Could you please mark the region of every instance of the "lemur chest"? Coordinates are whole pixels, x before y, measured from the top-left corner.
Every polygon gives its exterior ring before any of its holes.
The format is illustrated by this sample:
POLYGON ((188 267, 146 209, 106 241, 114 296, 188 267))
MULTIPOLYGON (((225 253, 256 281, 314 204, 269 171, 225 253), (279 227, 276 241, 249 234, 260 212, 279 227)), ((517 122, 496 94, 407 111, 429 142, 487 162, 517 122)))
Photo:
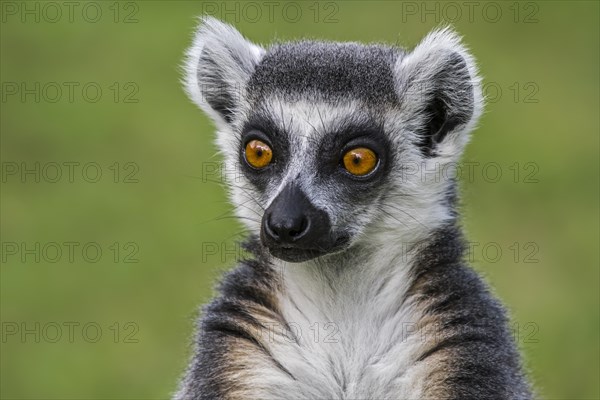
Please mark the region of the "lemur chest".
MULTIPOLYGON (((303 293, 308 296, 289 296, 281 299, 282 314, 286 323, 271 323, 267 348, 273 360, 273 368, 285 370, 285 374, 276 373, 278 381, 270 394, 277 397, 354 399, 361 398, 419 398, 421 377, 425 375, 423 369, 416 361, 422 346, 420 338, 412 334, 421 316, 415 308, 395 302, 396 297, 385 299, 379 298, 364 302, 357 299, 346 301, 303 293), (290 391, 284 396, 283 391, 290 391)), ((261 372, 263 376, 274 372, 266 370, 261 372)))

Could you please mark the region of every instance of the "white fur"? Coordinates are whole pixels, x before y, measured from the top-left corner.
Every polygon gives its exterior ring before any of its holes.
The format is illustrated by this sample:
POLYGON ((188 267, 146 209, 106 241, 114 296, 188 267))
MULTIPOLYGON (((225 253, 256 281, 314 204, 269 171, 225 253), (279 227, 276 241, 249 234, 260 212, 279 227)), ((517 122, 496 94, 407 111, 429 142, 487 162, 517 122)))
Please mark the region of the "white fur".
POLYGON ((401 300, 410 284, 409 265, 402 254, 391 252, 387 249, 382 249, 372 254, 372 265, 345 265, 343 272, 336 276, 325 276, 309 262, 303 265, 279 263, 285 284, 285 288, 281 300, 282 312, 287 321, 295 323, 301 336, 296 344, 280 338, 272 343, 271 350, 276 357, 297 379, 289 382, 292 393, 298 393, 298 398, 345 398, 349 399, 382 398, 418 398, 422 384, 418 366, 414 365, 415 360, 425 344, 411 327, 418 322, 422 314, 414 304, 401 304, 401 300), (325 342, 325 333, 333 333, 335 328, 337 334, 328 336, 331 341, 325 342), (315 326, 320 336, 315 338, 315 326), (378 294, 376 288, 385 287, 378 294))

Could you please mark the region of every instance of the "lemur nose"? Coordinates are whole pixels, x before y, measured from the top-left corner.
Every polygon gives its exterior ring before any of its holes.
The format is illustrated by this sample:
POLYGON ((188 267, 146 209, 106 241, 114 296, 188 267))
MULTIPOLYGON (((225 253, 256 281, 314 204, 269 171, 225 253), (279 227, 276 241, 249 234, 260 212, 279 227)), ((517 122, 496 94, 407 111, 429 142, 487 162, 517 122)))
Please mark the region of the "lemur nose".
POLYGON ((315 207, 300 187, 292 183, 284 187, 265 212, 262 222, 261 236, 263 243, 270 247, 294 248, 301 249, 320 248, 324 245, 323 240, 329 238, 330 228, 331 228, 328 217, 324 211, 315 207))
POLYGON ((309 221, 306 216, 298 213, 283 215, 281 214, 268 216, 265 222, 265 231, 272 239, 283 244, 288 243, 292 243, 305 235, 309 229, 309 221))

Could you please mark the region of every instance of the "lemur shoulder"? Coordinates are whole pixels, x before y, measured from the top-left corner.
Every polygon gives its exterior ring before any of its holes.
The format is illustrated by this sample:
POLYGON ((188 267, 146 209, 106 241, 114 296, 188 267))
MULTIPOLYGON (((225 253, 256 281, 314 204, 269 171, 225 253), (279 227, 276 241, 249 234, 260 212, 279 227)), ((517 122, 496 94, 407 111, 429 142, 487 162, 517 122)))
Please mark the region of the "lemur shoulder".
POLYGON ((217 128, 217 142, 227 165, 240 167, 242 176, 228 183, 235 212, 250 233, 245 245, 254 257, 241 262, 221 280, 217 297, 203 309, 197 330, 195 352, 175 399, 528 399, 532 396, 507 324, 505 309, 489 292, 482 280, 463 260, 464 240, 458 223, 456 181, 413 172, 415 165, 427 171, 457 162, 482 111, 483 99, 475 61, 451 29, 435 30, 410 52, 394 46, 316 41, 298 41, 263 47, 249 42, 231 26, 212 18, 203 18, 186 60, 185 88, 191 99, 212 118, 217 128))

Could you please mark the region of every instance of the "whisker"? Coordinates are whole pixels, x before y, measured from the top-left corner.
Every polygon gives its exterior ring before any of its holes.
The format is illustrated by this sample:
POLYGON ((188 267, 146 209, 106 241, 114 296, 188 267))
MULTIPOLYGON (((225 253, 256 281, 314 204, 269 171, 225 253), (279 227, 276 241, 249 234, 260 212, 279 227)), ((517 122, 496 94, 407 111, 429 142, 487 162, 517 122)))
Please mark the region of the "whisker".
MULTIPOLYGON (((393 204, 384 202, 381 205, 389 207, 404 214, 422 226, 426 228, 426 225, 425 225, 420 221, 416 218, 406 211, 393 204)), ((380 210, 385 212, 385 211, 380 208, 380 210)))

